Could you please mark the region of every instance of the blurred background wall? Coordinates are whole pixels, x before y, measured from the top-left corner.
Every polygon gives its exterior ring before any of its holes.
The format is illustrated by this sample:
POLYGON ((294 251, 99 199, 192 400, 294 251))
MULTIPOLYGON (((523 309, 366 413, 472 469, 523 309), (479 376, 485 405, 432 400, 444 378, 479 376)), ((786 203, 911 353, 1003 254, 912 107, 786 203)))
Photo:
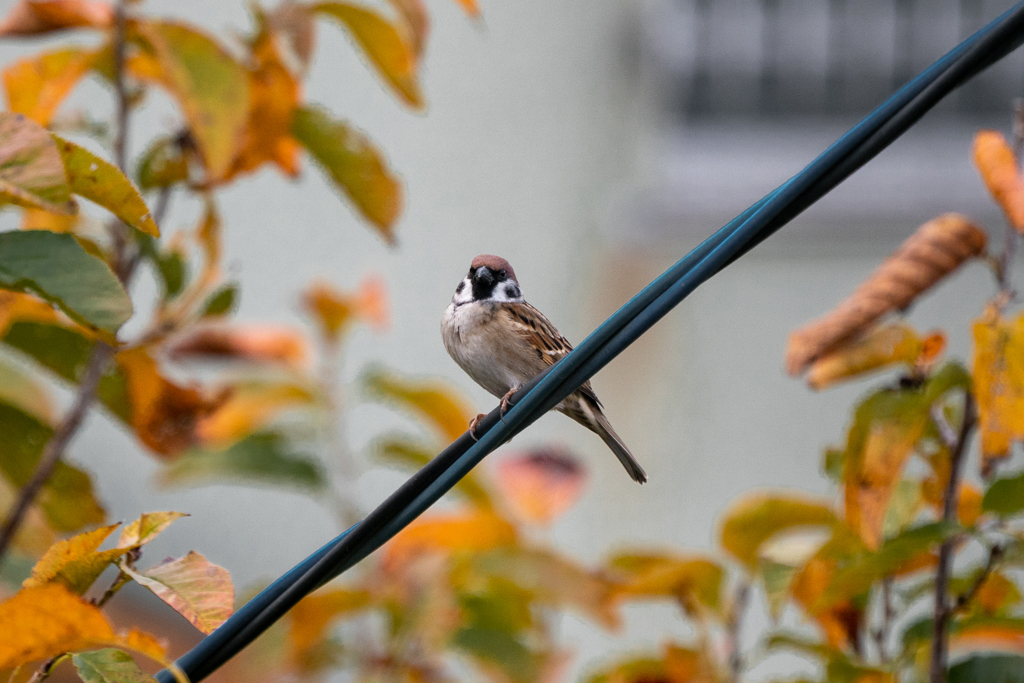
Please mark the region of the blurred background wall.
MULTIPOLYGON (((440 316, 472 256, 483 251, 506 256, 515 266, 526 297, 575 342, 685 251, 800 168, 903 81, 1012 3, 1008 0, 524 0, 482 2, 483 19, 469 22, 452 2, 432 1, 433 36, 425 63, 426 113, 409 114, 386 93, 341 32, 324 27, 308 96, 360 126, 380 145, 406 184, 407 204, 394 250, 382 245, 313 169, 291 185, 268 171, 240 183, 222 198, 228 260, 242 290, 240 320, 298 322, 297 293, 314 277, 351 289, 367 274, 383 275, 392 301, 392 325, 387 334, 357 333, 346 356, 345 378, 352 381, 368 363, 382 363, 409 374, 443 377, 463 390, 481 412, 495 404, 447 358, 437 329, 440 316)), ((827 494, 818 466, 822 446, 843 440, 849 407, 865 385, 851 385, 817 396, 782 372, 787 332, 836 304, 920 223, 944 211, 966 212, 999 236, 1003 227, 969 161, 970 138, 978 127, 1008 128, 1012 98, 1022 93, 1021 54, 1016 54, 928 117, 913 132, 792 225, 703 288, 594 380, 611 420, 651 475, 644 488, 631 483, 599 440, 559 415, 548 416, 506 449, 554 441, 568 445, 586 460, 592 477, 586 496, 550 533, 562 547, 588 561, 624 546, 661 545, 705 551, 714 545, 718 515, 740 492, 781 486, 827 494)), ((338 532, 330 514, 304 497, 273 490, 220 486, 153 493, 154 462, 101 417, 95 416, 73 446, 74 459, 94 471, 113 519, 131 519, 147 509, 190 511, 189 526, 154 543, 154 557, 197 548, 232 572, 238 585, 275 577, 338 532)), ((967 358, 969 319, 993 289, 987 273, 976 263, 924 300, 909 316, 917 326, 949 329, 951 355, 967 358)), ((620 638, 566 618, 565 639, 578 645, 583 664, 613 648, 655 645, 681 626, 671 607, 634 609, 620 638)), ((149 0, 150 10, 187 18, 223 35, 249 25, 242 1, 149 0)), ((398 420, 393 413, 352 396, 349 431, 356 450, 398 420)), ((372 468, 361 452, 360 497, 368 510, 402 481, 403 474, 372 468)), ((140 118, 137 140, 171 129, 170 104, 155 101, 140 118)), ((164 230, 191 227, 197 207, 176 204, 164 230)), ((4 42, 0 48, 2 62, 40 49, 39 43, 4 42)), ((106 97, 95 84, 75 94, 80 103, 106 97)), ((753 635, 765 622, 757 606, 745 630, 753 635)))

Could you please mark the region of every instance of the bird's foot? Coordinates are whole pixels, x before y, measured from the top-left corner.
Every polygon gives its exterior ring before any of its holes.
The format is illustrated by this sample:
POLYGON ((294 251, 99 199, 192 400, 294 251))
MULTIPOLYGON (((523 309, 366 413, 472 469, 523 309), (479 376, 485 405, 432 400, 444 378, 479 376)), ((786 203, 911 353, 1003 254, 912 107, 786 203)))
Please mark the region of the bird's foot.
POLYGON ((469 434, 474 441, 479 441, 479 438, 476 433, 476 428, 480 420, 484 418, 485 414, 481 413, 474 417, 471 421, 469 425, 469 434))
POLYGON ((510 399, 518 389, 518 387, 511 389, 502 397, 500 404, 500 416, 503 420, 504 416, 512 406, 510 399))

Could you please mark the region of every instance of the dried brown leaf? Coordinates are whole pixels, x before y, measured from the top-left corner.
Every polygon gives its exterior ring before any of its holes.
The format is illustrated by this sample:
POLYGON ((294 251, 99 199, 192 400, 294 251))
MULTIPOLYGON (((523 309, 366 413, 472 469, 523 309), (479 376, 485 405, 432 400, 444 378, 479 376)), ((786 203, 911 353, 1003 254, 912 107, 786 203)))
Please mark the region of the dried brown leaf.
POLYGON ((1021 175, 1016 155, 1001 133, 989 130, 982 130, 975 137, 973 151, 974 161, 989 191, 1003 210, 1009 222, 1019 232, 1024 231, 1024 179, 1021 175))

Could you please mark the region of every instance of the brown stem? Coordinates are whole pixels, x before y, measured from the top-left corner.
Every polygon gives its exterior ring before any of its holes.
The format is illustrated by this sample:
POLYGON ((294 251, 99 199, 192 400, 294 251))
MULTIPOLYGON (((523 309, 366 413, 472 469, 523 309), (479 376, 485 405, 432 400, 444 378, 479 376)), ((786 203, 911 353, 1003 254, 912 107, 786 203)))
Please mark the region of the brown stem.
POLYGON ((70 656, 67 652, 50 658, 43 663, 38 670, 37 669, 27 683, 39 683, 48 677, 57 664, 64 659, 70 656))
MULTIPOLYGON (((930 683, 945 683, 948 653, 948 622, 953 610, 947 599, 947 593, 952 564, 954 548, 957 538, 953 537, 943 542, 940 549, 936 578, 934 620, 930 667, 930 683)), ((969 392, 965 398, 963 418, 959 432, 955 437, 955 442, 947 444, 951 452, 950 473, 945 494, 943 510, 943 522, 952 523, 957 520, 958 494, 962 465, 967 443, 976 418, 973 398, 969 392)))
POLYGON ((956 604, 952 607, 953 611, 960 611, 967 607, 974 599, 982 586, 1002 557, 1004 550, 1002 546, 997 544, 990 547, 988 559, 985 566, 972 584, 968 591, 962 594, 957 597, 956 604))
POLYGON ((736 683, 741 679, 744 662, 740 640, 741 634, 741 623, 748 599, 750 588, 750 583, 745 580, 737 587, 726 626, 726 631, 729 673, 729 682, 736 683))
POLYGON ((52 473, 54 468, 62 456, 67 445, 81 424, 96 394, 99 382, 102 377, 113 354, 113 348, 102 342, 97 342, 90 358, 83 378, 76 394, 74 404, 65 416, 44 448, 32 477, 19 493, 18 500, 0 530, 0 559, 4 555, 14 535, 33 501, 52 473))

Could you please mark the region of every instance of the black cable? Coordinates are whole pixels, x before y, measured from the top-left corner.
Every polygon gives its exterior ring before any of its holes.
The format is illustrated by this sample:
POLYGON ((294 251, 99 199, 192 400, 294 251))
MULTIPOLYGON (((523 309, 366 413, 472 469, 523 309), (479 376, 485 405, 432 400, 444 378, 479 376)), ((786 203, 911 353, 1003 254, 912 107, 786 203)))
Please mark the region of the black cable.
MULTIPOLYGON (((579 386, 636 339, 703 282, 760 243, 866 163, 908 129, 948 93, 1010 52, 1024 41, 1024 1, 951 51, 896 93, 798 174, 718 231, 621 308, 561 362, 529 383, 513 397, 513 406, 502 419, 496 408, 477 425, 478 443, 465 433, 411 478, 360 523, 333 540, 275 582, 175 664, 193 681, 200 681, 266 630, 301 598, 362 560, 434 503, 487 454, 531 424, 579 386)), ((174 679, 166 669, 157 675, 161 683, 170 683, 174 679)))

